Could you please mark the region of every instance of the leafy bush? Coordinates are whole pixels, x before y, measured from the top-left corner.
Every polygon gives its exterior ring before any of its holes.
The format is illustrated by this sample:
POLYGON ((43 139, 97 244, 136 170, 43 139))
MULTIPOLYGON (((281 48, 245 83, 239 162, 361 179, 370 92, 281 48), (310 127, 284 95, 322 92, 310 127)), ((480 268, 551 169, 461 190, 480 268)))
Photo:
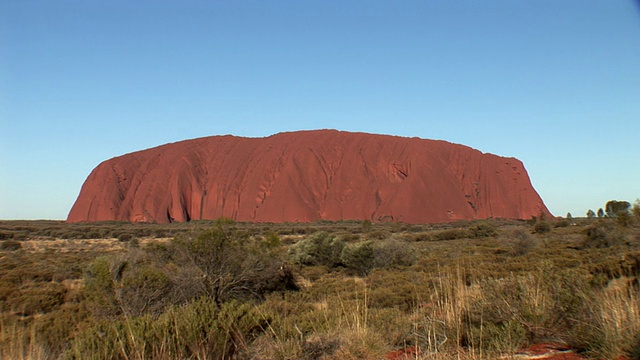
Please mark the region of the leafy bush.
POLYGON ((470 231, 473 237, 477 238, 490 237, 495 237, 498 233, 496 226, 490 223, 486 222, 482 222, 470 228, 470 231))
POLYGON ((329 267, 334 267, 341 264, 341 255, 345 244, 342 239, 323 231, 315 233, 311 236, 301 240, 291 246, 288 251, 290 260, 295 263, 301 265, 323 265, 329 267))
POLYGON ((551 232, 552 228, 551 224, 549 222, 545 221, 539 221, 541 222, 537 222, 534 226, 534 232, 540 234, 551 232))
POLYGON ((375 267, 380 268, 387 268, 395 266, 411 266, 417 261, 417 254, 412 246, 404 241, 392 238, 376 243, 375 246, 375 267))
POLYGON ((371 269, 373 269, 375 265, 376 255, 372 241, 365 241, 361 242, 347 244, 343 249, 341 256, 341 262, 348 268, 353 270, 362 275, 367 275, 371 269))

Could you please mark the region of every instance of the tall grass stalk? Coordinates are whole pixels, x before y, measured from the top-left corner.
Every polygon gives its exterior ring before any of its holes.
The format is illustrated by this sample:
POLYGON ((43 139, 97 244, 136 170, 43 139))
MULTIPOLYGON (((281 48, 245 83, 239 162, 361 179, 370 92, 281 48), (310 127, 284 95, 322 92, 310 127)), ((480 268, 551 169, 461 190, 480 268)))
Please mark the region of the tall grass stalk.
POLYGON ((599 333, 598 345, 596 351, 598 355, 608 358, 614 358, 618 356, 632 354, 639 355, 640 349, 640 300, 637 289, 621 281, 614 282, 594 299, 596 308, 595 325, 596 332, 599 333))
POLYGON ((56 358, 51 353, 37 342, 37 336, 35 326, 31 325, 23 326, 15 323, 9 324, 3 319, 0 322, 0 359, 31 360, 48 360, 56 358))

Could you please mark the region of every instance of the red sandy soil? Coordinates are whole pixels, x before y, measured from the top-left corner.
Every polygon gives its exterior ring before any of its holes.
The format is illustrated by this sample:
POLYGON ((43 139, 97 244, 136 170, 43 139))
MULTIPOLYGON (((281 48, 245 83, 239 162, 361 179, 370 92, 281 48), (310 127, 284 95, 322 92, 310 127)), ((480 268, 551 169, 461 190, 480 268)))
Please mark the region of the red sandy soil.
POLYGON ((95 168, 86 180, 67 220, 73 222, 112 220, 161 223, 225 217, 240 221, 265 222, 309 222, 319 220, 346 220, 399 221, 409 223, 426 223, 491 218, 528 219, 541 213, 551 215, 532 185, 523 164, 519 160, 484 153, 465 146, 441 141, 329 130, 282 133, 264 138, 246 138, 230 136, 216 136, 182 141, 128 154, 105 161, 95 168))

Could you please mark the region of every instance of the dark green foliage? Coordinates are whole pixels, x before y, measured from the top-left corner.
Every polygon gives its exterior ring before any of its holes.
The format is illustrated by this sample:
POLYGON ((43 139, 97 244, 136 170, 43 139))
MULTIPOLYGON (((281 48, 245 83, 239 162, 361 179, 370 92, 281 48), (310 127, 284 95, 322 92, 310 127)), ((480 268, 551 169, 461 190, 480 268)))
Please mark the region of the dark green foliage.
POLYGON ((623 201, 611 200, 606 203, 605 207, 605 211, 608 217, 616 217, 620 213, 624 212, 628 212, 631 206, 631 204, 627 201, 623 201))
POLYGON ((550 223, 546 221, 539 221, 541 222, 537 222, 534 226, 534 232, 540 234, 542 234, 550 232, 552 229, 552 227, 550 223))
POLYGON ((589 209, 586 214, 587 218, 591 219, 595 217, 596 215, 594 211, 590 209, 589 209))
POLYGON ((374 248, 375 252, 375 268, 406 267, 413 265, 417 259, 417 255, 413 248, 405 241, 394 239, 392 238, 375 244, 374 248))
POLYGON ((601 208, 599 208, 597 212, 597 217, 599 218, 603 218, 604 216, 604 210, 601 208))
POLYGON ((345 243, 342 239, 326 232, 317 232, 311 236, 301 240, 289 248, 289 257, 294 263, 302 265, 321 265, 329 267, 334 267, 341 264, 341 256, 345 243))
POLYGON ((86 299, 89 305, 89 309, 95 316, 103 318, 114 318, 121 314, 121 309, 118 304, 115 294, 116 286, 116 282, 124 269, 124 267, 114 269, 114 273, 112 276, 111 261, 106 257, 99 257, 88 267, 85 276, 86 299))
POLYGON ((471 227, 470 230, 471 233, 474 238, 493 237, 498 234, 496 226, 488 222, 481 222, 476 225, 471 227))
POLYGON ((363 242, 347 244, 343 249, 341 256, 341 261, 346 267, 355 271, 362 276, 367 275, 371 269, 375 267, 376 254, 373 242, 371 241, 363 241, 363 242))
POLYGON ((186 303, 200 296, 207 296, 219 305, 230 300, 260 298, 269 292, 297 289, 292 273, 284 261, 277 236, 271 235, 265 239, 251 240, 231 230, 218 226, 191 237, 181 238, 168 244, 151 244, 141 249, 130 249, 125 255, 109 258, 99 258, 91 264, 86 274, 87 300, 96 316, 110 318, 123 314, 129 316, 141 316, 145 314, 161 314, 168 305, 186 303))

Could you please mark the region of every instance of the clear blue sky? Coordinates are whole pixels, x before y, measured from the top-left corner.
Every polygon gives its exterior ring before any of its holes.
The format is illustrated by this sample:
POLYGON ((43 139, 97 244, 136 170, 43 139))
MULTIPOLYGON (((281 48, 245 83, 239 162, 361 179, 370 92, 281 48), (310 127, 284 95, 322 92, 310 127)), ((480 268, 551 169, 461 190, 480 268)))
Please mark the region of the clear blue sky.
POLYGON ((51 1, 7 0, 0 1, 0 219, 64 219, 90 171, 103 160, 137 150, 189 138, 225 134, 258 137, 285 131, 326 128, 446 140, 523 161, 536 188, 553 214, 583 216, 589 207, 596 210, 612 199, 633 201, 640 196, 640 9, 639 1, 527 0, 480 1, 476 0, 257 1, 51 1))

